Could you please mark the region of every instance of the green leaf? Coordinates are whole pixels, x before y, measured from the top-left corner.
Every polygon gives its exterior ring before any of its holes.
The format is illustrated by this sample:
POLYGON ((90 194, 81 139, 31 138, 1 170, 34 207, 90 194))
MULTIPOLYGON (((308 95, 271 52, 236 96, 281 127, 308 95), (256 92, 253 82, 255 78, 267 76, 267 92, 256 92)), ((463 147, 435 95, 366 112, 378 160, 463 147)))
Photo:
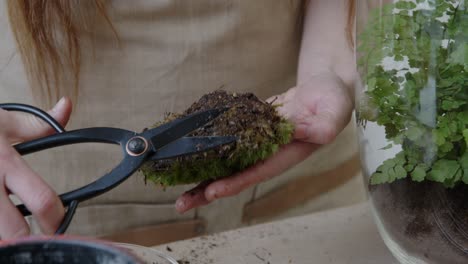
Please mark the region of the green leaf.
POLYGON ((407 162, 406 161, 405 153, 401 152, 397 153, 393 159, 393 161, 394 161, 396 165, 403 165, 407 162))
POLYGON ((370 179, 370 183, 373 185, 385 183, 389 181, 388 177, 389 176, 383 173, 379 173, 377 172, 373 174, 372 175, 370 179))
POLYGON ((468 184, 468 153, 466 150, 465 153, 460 157, 459 162, 463 171, 463 175, 462 180, 465 184, 468 184))
POLYGON ((433 130, 433 135, 435 142, 438 146, 443 146, 441 145, 445 144, 446 140, 445 136, 442 132, 442 131, 437 130, 433 130))
POLYGON ((453 178, 449 179, 446 179, 445 183, 444 181, 444 186, 450 188, 452 188, 459 182, 463 175, 463 172, 461 168, 459 168, 456 172, 453 178))
POLYGON ((446 179, 450 179, 454 177, 458 169, 460 169, 460 166, 458 162, 454 160, 450 160, 440 159, 442 160, 437 160, 432 166, 432 170, 428 173, 428 177, 432 180, 434 181, 443 183, 446 179))
POLYGON ((380 149, 381 150, 387 150, 392 148, 393 146, 393 144, 388 144, 388 145, 380 149))
POLYGON ((413 181, 420 182, 421 182, 425 179, 426 175, 426 170, 423 165, 419 165, 414 168, 414 169, 411 173, 411 177, 413 181))
POLYGON ((415 166, 416 165, 410 164, 406 164, 404 167, 404 169, 408 172, 410 172, 414 170, 415 166))
POLYGON ((468 124, 468 112, 464 111, 465 112, 461 112, 457 114, 457 119, 463 124, 468 124))
POLYGON ((458 45, 455 50, 450 56, 447 61, 450 63, 454 64, 458 64, 463 65, 465 70, 468 70, 468 44, 464 43, 463 43, 459 45, 458 45))
POLYGON ((395 7, 399 9, 412 9, 416 8, 416 6, 413 2, 403 1, 399 1, 395 3, 395 7))
POLYGON ((444 100, 442 103, 442 109, 445 110, 453 110, 458 108, 466 104, 466 102, 462 101, 444 100))
POLYGON ((415 141, 422 136, 424 132, 421 128, 412 126, 414 127, 411 127, 407 130, 406 135, 410 140, 415 141))
POLYGON ((464 139, 467 146, 468 146, 468 129, 464 129, 462 132, 463 136, 464 139))
POLYGON ((402 167, 404 166, 399 165, 394 168, 395 174, 396 179, 401 179, 406 178, 407 174, 407 171, 402 167))
POLYGON ((370 78, 368 81, 367 86, 368 84, 368 91, 370 91, 374 90, 374 89, 376 86, 377 81, 376 78, 370 78))
POLYGON ((454 146, 452 142, 446 142, 441 146, 440 146, 439 150, 444 153, 447 153, 453 150, 454 146))

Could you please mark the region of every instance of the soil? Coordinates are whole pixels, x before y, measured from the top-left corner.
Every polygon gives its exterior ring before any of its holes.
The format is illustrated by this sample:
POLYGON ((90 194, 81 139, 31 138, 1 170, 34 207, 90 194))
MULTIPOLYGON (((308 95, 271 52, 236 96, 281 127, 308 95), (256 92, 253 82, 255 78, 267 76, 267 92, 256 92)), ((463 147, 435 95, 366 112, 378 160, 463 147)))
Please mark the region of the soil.
MULTIPOLYGON (((252 93, 231 93, 221 90, 204 95, 201 99, 191 105, 181 116, 186 116, 195 113, 211 109, 229 108, 230 110, 216 119, 216 120, 193 132, 190 136, 219 136, 234 135, 243 138, 243 134, 251 130, 257 130, 257 124, 259 119, 268 120, 269 123, 274 124, 281 122, 281 119, 272 105, 260 100, 252 93)), ((225 157, 229 154, 232 147, 228 145, 217 150, 216 157, 225 157)), ((257 134, 262 137, 262 132, 257 134)), ((264 130, 270 129, 266 127, 264 130)), ((189 159, 194 157, 186 157, 189 159)))
POLYGON ((440 184, 432 182, 417 183, 406 178, 389 184, 375 185, 369 186, 375 210, 387 232, 393 240, 403 248, 407 250, 409 254, 423 259, 428 263, 468 263, 468 185, 460 185, 453 188, 445 188, 440 184))

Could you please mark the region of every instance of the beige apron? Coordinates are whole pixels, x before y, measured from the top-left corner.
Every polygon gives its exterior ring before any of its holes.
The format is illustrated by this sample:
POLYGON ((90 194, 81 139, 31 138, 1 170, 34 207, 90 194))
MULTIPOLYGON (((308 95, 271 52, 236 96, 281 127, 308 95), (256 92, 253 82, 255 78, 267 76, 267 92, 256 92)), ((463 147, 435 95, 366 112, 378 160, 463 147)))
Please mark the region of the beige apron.
MULTIPOLYGON (((199 0, 195 1, 177 0, 112 0, 109 15, 120 37, 120 48, 116 43, 110 32, 102 30, 95 40, 95 57, 87 50, 83 51, 84 63, 81 79, 79 104, 75 109, 68 129, 101 126, 119 127, 138 131, 160 119, 165 112, 180 111, 204 94, 219 88, 241 92, 251 91, 264 99, 287 90, 294 85, 300 36, 300 21, 302 1, 238 0, 199 0)), ((150 184, 145 185, 142 176, 137 173, 116 189, 81 205, 70 228, 70 233, 85 235, 99 235, 115 233, 126 229, 186 219, 202 218, 206 220, 208 231, 216 231, 239 226, 241 222, 241 212, 245 203, 293 178, 335 166, 356 152, 352 130, 348 129, 338 141, 284 175, 232 198, 216 201, 212 205, 180 215, 174 211, 174 200, 191 186, 180 186, 163 190, 150 184)), ((47 180, 57 192, 61 193, 89 183, 113 167, 120 160, 119 147, 95 144, 86 144, 65 147, 36 154, 27 157, 29 164, 47 180)), ((6 14, 5 0, 1 0, 0 9, 0 103, 9 101, 31 103, 30 87, 26 80, 19 55, 16 51, 6 14)))

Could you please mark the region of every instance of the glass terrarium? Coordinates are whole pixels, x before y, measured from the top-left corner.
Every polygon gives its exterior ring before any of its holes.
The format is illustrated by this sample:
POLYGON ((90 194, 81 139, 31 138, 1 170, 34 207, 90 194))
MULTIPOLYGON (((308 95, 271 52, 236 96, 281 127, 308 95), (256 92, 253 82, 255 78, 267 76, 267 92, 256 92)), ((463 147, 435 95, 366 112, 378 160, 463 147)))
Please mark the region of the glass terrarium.
POLYGON ((468 7, 463 0, 402 0, 396 1, 374 0, 357 0, 356 5, 356 49, 359 75, 356 94, 356 111, 363 169, 376 222, 380 232, 387 246, 401 263, 468 263, 468 34, 468 7))

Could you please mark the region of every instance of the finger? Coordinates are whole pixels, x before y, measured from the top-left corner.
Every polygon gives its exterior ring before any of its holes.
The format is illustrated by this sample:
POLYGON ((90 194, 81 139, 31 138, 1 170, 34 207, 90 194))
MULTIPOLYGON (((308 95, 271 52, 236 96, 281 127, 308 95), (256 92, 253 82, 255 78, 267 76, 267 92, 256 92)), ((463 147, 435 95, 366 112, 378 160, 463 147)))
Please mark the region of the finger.
POLYGON ((180 197, 177 199, 176 204, 176 209, 179 213, 183 213, 192 208, 198 207, 210 203, 206 198, 205 195, 205 189, 209 184, 211 181, 207 182, 203 182, 198 185, 194 188, 186 192, 180 197))
POLYGON ((207 204, 216 199, 224 197, 232 196, 253 185, 261 182, 280 174, 309 156, 312 152, 318 148, 318 145, 301 142, 293 142, 281 148, 282 149, 268 159, 249 168, 241 173, 222 179, 215 181, 207 185, 200 185, 182 195, 176 202, 176 210, 179 212, 184 212, 197 207, 207 204))
POLYGON ((5 170, 5 187, 21 199, 26 206, 37 220, 43 232, 47 234, 52 234, 59 225, 64 215, 64 209, 62 203, 56 194, 41 177, 31 170, 23 159, 17 154, 13 148, 5 146, 7 142, 0 142, 0 162, 5 170))
MULTIPOLYGON (((30 114, 15 112, 11 112, 0 109, 0 124, 5 129, 4 133, 11 142, 18 142, 32 139, 48 135, 54 133, 53 128, 49 126, 46 122, 30 114)), ((72 104, 70 99, 64 97, 50 110, 47 112, 63 126, 65 126, 69 120, 72 110, 72 104)))
POLYGON ((279 106, 278 108, 277 108, 280 115, 281 115, 285 118, 289 118, 288 114, 289 113, 282 108, 284 108, 284 104, 291 101, 294 97, 297 89, 295 87, 290 89, 286 92, 282 94, 273 96, 267 99, 266 102, 270 103, 271 104, 279 106))
POLYGON ((5 189, 2 185, 0 188, 0 239, 4 240, 18 238, 26 236, 29 234, 29 227, 24 218, 16 208, 12 202, 9 198, 5 189))
POLYGON ((289 168, 308 157, 312 152, 318 148, 318 145, 311 144, 300 142, 294 142, 285 146, 277 153, 270 158, 261 163, 257 164, 242 172, 227 178, 218 180, 208 185, 205 189, 204 194, 204 198, 199 198, 198 190, 193 198, 186 194, 181 198, 184 202, 184 211, 200 206, 217 199, 234 195, 251 186, 280 174, 289 168))

